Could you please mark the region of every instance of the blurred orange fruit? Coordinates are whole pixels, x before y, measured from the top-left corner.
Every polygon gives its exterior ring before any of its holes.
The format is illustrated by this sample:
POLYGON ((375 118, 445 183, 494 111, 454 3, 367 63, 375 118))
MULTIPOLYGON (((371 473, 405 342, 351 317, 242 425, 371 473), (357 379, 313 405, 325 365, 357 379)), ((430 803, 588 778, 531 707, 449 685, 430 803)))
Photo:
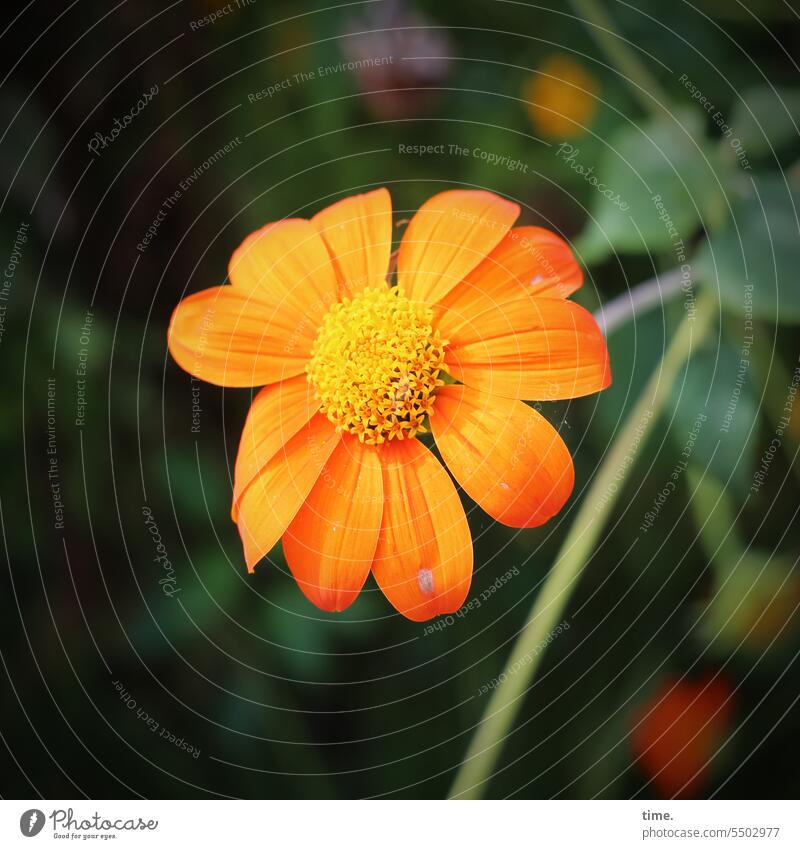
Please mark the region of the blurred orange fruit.
POLYGON ((634 721, 631 738, 634 753, 641 767, 655 787, 659 795, 665 798, 691 798, 700 793, 706 784, 712 768, 714 758, 725 739, 732 719, 734 692, 729 682, 718 673, 695 680, 669 678, 663 682, 653 697, 639 709, 634 721))

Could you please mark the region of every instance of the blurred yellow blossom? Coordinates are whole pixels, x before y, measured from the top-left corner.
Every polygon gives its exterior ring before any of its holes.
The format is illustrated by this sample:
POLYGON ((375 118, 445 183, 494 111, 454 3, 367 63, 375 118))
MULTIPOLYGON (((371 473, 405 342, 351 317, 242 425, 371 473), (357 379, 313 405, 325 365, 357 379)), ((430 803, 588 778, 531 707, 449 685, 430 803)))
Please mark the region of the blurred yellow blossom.
POLYGON ((523 93, 532 122, 538 133, 547 138, 569 138, 581 135, 590 124, 597 110, 599 83, 582 65, 567 55, 559 54, 549 58, 525 82, 523 93))

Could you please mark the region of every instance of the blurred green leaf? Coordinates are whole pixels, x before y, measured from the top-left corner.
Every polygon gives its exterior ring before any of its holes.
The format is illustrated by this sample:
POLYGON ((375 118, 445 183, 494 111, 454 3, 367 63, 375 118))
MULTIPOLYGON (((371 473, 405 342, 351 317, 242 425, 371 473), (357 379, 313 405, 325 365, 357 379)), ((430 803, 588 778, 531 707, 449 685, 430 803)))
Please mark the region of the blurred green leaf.
POLYGON ((753 194, 737 203, 731 220, 725 229, 705 243, 696 262, 700 278, 718 288, 723 307, 741 317, 751 306, 753 316, 783 323, 800 323, 800 288, 797 284, 797 271, 800 266, 800 237, 798 227, 798 211, 800 207, 800 194, 789 190, 781 177, 772 176, 753 179, 753 194))
POLYGON ((715 570, 719 584, 712 599, 699 622, 700 632, 707 641, 726 651, 737 650, 760 654, 775 641, 786 639, 796 631, 798 623, 797 609, 800 602, 800 582, 791 571, 791 559, 774 555, 765 550, 749 550, 735 565, 727 563, 727 574, 719 569, 715 570))
POLYGON ((673 392, 674 419, 670 430, 674 445, 680 452, 679 459, 689 460, 703 469, 707 469, 743 498, 752 482, 756 440, 753 426, 758 413, 758 404, 749 381, 749 365, 744 365, 739 353, 724 341, 716 348, 705 348, 691 359, 684 383, 676 383, 673 392))
POLYGON ((724 213, 724 202, 715 174, 719 165, 717 156, 703 138, 702 122, 695 113, 679 113, 674 120, 651 121, 640 128, 625 127, 611 137, 598 169, 595 183, 593 174, 583 175, 597 190, 591 203, 591 219, 579 240, 579 249, 592 261, 599 261, 612 251, 635 253, 672 249, 680 262, 690 238, 702 224, 708 228, 719 223, 724 213))
POLYGON ((739 532, 739 510, 730 493, 717 479, 695 467, 689 467, 687 474, 692 490, 690 505, 706 558, 711 566, 714 578, 711 598, 700 610, 696 628, 702 639, 723 652, 742 650, 761 653, 775 640, 787 638, 797 627, 800 602, 800 581, 793 570, 791 558, 766 550, 745 547, 739 532))
POLYGON ((691 488, 691 497, 689 503, 707 560, 712 562, 718 559, 724 562, 735 563, 744 550, 737 529, 737 512, 733 500, 720 482, 711 474, 696 466, 690 466, 687 471, 687 479, 691 488))
POLYGON ((734 105, 731 124, 747 155, 754 156, 769 153, 771 149, 778 149, 790 141, 798 139, 798 125, 800 121, 800 91, 786 87, 776 88, 765 85, 748 89, 742 93, 741 99, 734 105))

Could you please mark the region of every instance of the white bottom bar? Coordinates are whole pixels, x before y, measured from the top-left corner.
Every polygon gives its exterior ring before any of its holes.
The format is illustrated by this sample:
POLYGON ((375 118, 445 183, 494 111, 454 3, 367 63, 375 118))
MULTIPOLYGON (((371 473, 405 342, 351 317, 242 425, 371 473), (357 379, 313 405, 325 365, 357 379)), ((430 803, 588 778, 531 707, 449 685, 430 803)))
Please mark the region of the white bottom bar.
POLYGON ((228 849, 257 845, 285 847, 323 847, 327 849, 376 849, 408 849, 413 846, 458 845, 458 849, 510 847, 614 847, 654 846, 713 847, 800 847, 800 805, 790 801, 692 801, 670 802, 613 801, 495 801, 473 802, 405 801, 73 801, 0 801, 0 846, 35 846, 33 841, 46 842, 162 847, 222 845, 228 849))

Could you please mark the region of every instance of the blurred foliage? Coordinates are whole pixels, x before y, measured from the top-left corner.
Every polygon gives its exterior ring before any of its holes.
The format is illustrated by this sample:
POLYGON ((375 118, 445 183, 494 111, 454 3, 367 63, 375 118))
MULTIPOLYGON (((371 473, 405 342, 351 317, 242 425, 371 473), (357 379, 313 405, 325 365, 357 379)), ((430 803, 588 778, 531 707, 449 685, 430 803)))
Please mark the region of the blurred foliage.
POLYGON ((712 228, 722 215, 724 202, 719 185, 719 169, 715 153, 703 138, 702 119, 699 114, 688 112, 636 126, 623 126, 607 140, 607 150, 599 162, 598 179, 604 188, 620 198, 621 202, 609 202, 609 197, 598 189, 590 205, 591 221, 577 244, 588 262, 601 260, 611 251, 647 253, 662 250, 685 251, 691 237, 702 225, 712 228))
POLYGON ((753 157, 767 157, 792 144, 797 134, 800 117, 800 92, 793 88, 762 85, 743 91, 739 100, 734 104, 732 112, 732 126, 736 127, 737 133, 744 149, 753 157))
POLYGON ((685 380, 673 388, 674 417, 671 432, 675 449, 679 456, 690 458, 694 465, 723 481, 728 489, 744 499, 752 482, 756 457, 757 440, 754 430, 758 415, 759 398, 747 374, 749 367, 727 341, 713 345, 706 345, 697 353, 685 375, 685 380))
POLYGON ((737 199, 724 231, 710 238, 700 256, 701 273, 710 281, 718 281, 722 303, 729 311, 741 315, 745 308, 745 302, 751 300, 752 313, 760 318, 785 323, 800 322, 800 289, 793 280, 800 258, 800 242, 797 231, 798 216, 800 212, 800 193, 789 190, 785 176, 775 174, 754 179, 746 197, 737 199), (753 287, 754 295, 748 299, 749 287, 753 287))
POLYGON ((770 658, 782 663, 784 652, 797 632, 800 603, 800 579, 791 557, 771 550, 745 546, 737 527, 736 505, 727 490, 710 475, 690 470, 689 477, 693 491, 691 504, 706 555, 711 565, 714 578, 712 598, 698 610, 698 626, 703 641, 708 643, 712 651, 725 657, 731 654, 742 653, 759 658, 767 651, 771 652, 770 658))

